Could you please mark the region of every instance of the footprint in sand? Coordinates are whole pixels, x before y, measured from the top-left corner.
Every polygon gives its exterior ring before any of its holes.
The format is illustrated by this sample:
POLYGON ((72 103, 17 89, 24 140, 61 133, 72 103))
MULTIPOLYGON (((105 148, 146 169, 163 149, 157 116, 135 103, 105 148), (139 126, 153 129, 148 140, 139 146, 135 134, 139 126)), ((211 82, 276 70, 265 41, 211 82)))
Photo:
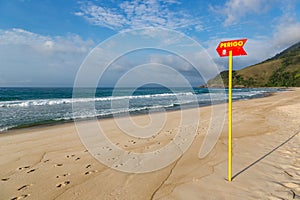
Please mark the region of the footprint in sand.
POLYGON ((23 199, 30 196, 30 194, 24 194, 18 197, 11 198, 11 200, 16 200, 23 199))
POLYGON ((68 158, 74 157, 76 155, 74 154, 70 155, 65 156, 68 158))
POLYGON ((30 168, 30 166, 26 166, 22 167, 19 167, 18 170, 21 170, 30 168))
POLYGON ((64 165, 61 163, 59 163, 54 166, 59 167, 60 167, 64 165))
POLYGON ((57 174, 56 178, 65 177, 70 175, 70 173, 64 173, 66 174, 58 175, 57 174))
POLYGON ((91 166, 91 164, 89 164, 85 167, 88 168, 92 167, 91 166))
POLYGON ((29 173, 36 171, 35 170, 37 169, 32 169, 28 171, 26 172, 29 173))
POLYGON ((8 181, 10 179, 8 178, 2 178, 1 181, 8 181))
POLYGON ((122 163, 115 165, 115 168, 117 168, 124 165, 125 164, 122 163))
POLYGON ((76 161, 80 159, 80 157, 78 157, 74 160, 76 161))
POLYGON ((28 184, 30 185, 26 184, 28 185, 24 185, 17 189, 18 191, 23 190, 33 185, 34 184, 28 184))
POLYGON ((46 160, 42 161, 45 163, 51 161, 48 159, 46 160))
POLYGON ((83 174, 87 175, 98 172, 98 170, 91 170, 93 171, 88 171, 83 174))
POLYGON ((136 141, 134 140, 130 140, 127 142, 133 143, 131 144, 136 144, 136 141))
POLYGON ((66 180, 68 181, 66 181, 56 184, 56 187, 59 188, 63 187, 71 183, 69 182, 71 181, 66 180))
POLYGON ((113 157, 111 158, 106 159, 109 161, 111 160, 115 160, 117 158, 113 157))

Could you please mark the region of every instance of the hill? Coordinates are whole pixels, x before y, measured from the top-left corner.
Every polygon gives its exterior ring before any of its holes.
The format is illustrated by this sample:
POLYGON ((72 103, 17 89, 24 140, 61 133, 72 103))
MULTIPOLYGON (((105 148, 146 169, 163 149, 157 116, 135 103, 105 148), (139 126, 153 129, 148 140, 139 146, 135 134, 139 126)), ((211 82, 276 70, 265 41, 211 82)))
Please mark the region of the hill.
MULTIPOLYGON (((233 71, 233 86, 236 87, 300 87, 300 42, 297 43, 278 54, 273 57, 262 62, 239 70, 233 71)), ((222 86, 222 81, 226 87, 228 83, 228 71, 223 71, 213 79, 209 80, 205 86, 208 87, 218 87, 222 86)))

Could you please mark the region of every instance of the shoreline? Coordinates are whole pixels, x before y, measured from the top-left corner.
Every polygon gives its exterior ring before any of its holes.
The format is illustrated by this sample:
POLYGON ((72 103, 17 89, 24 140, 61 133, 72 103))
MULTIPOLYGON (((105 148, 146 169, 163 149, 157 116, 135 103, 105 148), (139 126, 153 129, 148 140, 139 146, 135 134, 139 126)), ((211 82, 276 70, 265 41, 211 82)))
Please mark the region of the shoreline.
MULTIPOLYGON (((76 131, 74 123, 63 124, 52 126, 14 130, 9 134, 0 134, 0 189, 0 196, 6 199, 22 198, 35 199, 138 199, 234 199, 274 199, 278 198, 287 199, 292 199, 294 194, 295 199, 300 198, 300 190, 297 184, 300 180, 300 133, 300 111, 300 88, 295 88, 291 91, 279 92, 264 98, 257 98, 245 101, 234 101, 233 106, 233 180, 230 184, 225 180, 227 175, 227 126, 225 122, 221 135, 212 151, 203 159, 198 159, 198 153, 209 124, 210 106, 197 108, 200 112, 201 123, 197 130, 197 134, 191 146, 181 157, 168 166, 156 171, 141 174, 121 172, 106 166, 94 158, 83 145, 76 131)), ((121 132, 111 118, 98 121, 107 133, 109 138, 120 147, 128 151, 139 152, 150 152, 166 145, 176 133, 180 125, 180 116, 178 111, 165 112, 168 119, 157 137, 148 139, 135 139, 121 132)), ((131 117, 139 126, 147 125, 150 121, 146 114, 131 117)), ((88 122, 82 122, 88 130, 90 127, 88 122)))
MULTIPOLYGON (((87 121, 94 120, 94 118, 86 118, 84 119, 72 119, 64 120, 66 119, 56 120, 52 120, 42 121, 31 124, 27 124, 15 126, 3 131, 0 131, 0 136, 3 134, 8 134, 12 132, 17 130, 41 128, 46 127, 50 127, 63 124, 71 124, 75 122, 73 121, 87 121)), ((116 118, 124 117, 131 116, 147 115, 149 113, 146 111, 139 112, 133 111, 135 112, 121 113, 116 115, 112 114, 105 116, 96 116, 97 120, 111 119, 116 118)), ((279 92, 289 91, 293 91, 293 88, 273 88, 279 90, 275 92, 267 92, 265 93, 261 96, 255 97, 251 97, 247 99, 241 99, 233 100, 233 102, 240 101, 247 101, 252 99, 263 98, 274 95, 275 94, 279 92)), ((181 110, 181 106, 177 106, 166 110, 165 112, 171 112, 181 110)), ((195 108, 208 107, 212 105, 198 105, 199 106, 187 108, 184 109, 191 109, 195 108)), ((223 104, 225 103, 218 103, 214 105, 223 104)), ((241 89, 239 88, 232 88, 235 89, 241 89)), ((156 112, 161 112, 159 111, 153 111, 156 112)), ((212 89, 216 89, 218 88, 214 88, 212 89)))

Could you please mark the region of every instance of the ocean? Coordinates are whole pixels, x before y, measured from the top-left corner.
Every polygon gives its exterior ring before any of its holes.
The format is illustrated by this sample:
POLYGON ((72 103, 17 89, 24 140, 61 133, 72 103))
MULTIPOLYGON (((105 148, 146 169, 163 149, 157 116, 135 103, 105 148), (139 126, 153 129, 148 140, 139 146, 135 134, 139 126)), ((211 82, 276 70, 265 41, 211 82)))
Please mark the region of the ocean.
MULTIPOLYGON (((4 132, 11 129, 59 123, 71 121, 75 119, 80 119, 84 120, 93 117, 104 118, 116 116, 120 116, 129 112, 131 114, 142 114, 151 111, 177 110, 184 108, 204 106, 214 103, 223 103, 227 102, 227 91, 223 89, 219 89, 195 88, 191 89, 183 88, 175 88, 171 89, 160 87, 142 87, 137 89, 129 88, 123 88, 119 89, 109 88, 97 88, 95 93, 94 89, 86 88, 81 88, 74 98, 72 88, 0 88, 0 132, 4 132), (93 112, 83 109, 73 111, 72 104, 82 105, 82 109, 87 103, 95 102, 95 109, 93 112)), ((279 89, 271 88, 256 88, 248 89, 233 89, 233 100, 242 100, 266 96, 270 93, 280 91, 279 89)))

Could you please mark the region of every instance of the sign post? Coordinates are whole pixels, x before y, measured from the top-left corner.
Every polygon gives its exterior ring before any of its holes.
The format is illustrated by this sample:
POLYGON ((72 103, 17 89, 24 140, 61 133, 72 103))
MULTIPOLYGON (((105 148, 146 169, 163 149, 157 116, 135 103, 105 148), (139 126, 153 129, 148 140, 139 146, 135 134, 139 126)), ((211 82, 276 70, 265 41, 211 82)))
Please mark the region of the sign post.
POLYGON ((219 44, 216 50, 220 56, 221 57, 227 56, 229 57, 228 64, 229 69, 228 73, 228 181, 231 182, 232 180, 232 57, 234 56, 238 56, 247 55, 247 54, 243 48, 244 44, 246 43, 247 39, 241 39, 239 40, 223 41, 219 43, 219 44))

